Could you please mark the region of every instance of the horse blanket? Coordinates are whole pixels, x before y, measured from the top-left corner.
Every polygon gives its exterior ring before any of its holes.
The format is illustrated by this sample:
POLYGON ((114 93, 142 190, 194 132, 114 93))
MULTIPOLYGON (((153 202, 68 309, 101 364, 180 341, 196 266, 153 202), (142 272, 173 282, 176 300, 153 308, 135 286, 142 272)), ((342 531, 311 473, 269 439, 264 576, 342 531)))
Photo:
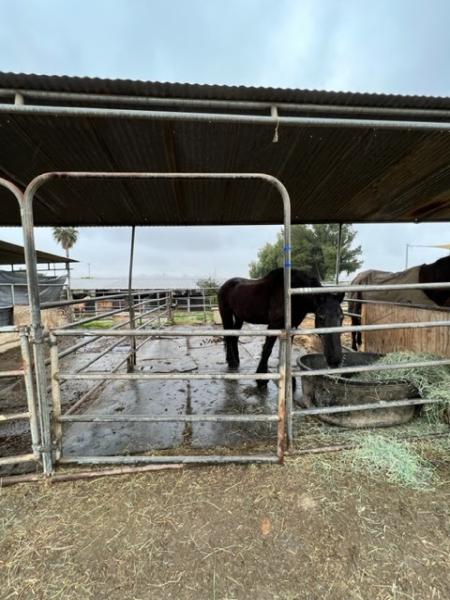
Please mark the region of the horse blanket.
MULTIPOLYGON (((348 296, 349 303, 354 298, 377 301, 381 301, 407 304, 437 306, 421 289, 409 289, 404 290, 384 290, 368 292, 363 291, 359 292, 350 292, 348 296)), ((389 272, 374 270, 369 270, 358 274, 352 282, 352 284, 368 285, 372 284, 377 285, 408 284, 419 282, 419 276, 420 266, 416 266, 400 272, 389 272)))

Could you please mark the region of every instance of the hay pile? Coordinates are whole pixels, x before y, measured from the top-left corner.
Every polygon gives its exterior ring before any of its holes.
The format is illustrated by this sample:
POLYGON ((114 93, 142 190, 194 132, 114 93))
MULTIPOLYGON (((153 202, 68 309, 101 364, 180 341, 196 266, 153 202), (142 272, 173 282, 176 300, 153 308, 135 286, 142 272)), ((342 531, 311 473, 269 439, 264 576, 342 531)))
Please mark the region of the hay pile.
POLYGON ((403 486, 418 489, 429 487, 432 483, 434 474, 430 464, 414 451, 406 441, 398 440, 390 440, 381 435, 372 434, 365 436, 359 448, 354 451, 352 458, 352 465, 354 469, 372 475, 384 476, 389 482, 403 486))
POLYGON ((447 421, 450 411, 450 365, 444 365, 425 367, 407 367, 408 363, 414 362, 435 360, 443 358, 430 353, 394 352, 387 354, 373 364, 389 365, 403 363, 406 367, 393 370, 384 370, 359 373, 355 374, 358 380, 383 383, 397 381, 402 381, 412 384, 417 390, 420 397, 436 401, 436 404, 425 405, 425 413, 429 420, 435 422, 441 420, 443 416, 447 421))

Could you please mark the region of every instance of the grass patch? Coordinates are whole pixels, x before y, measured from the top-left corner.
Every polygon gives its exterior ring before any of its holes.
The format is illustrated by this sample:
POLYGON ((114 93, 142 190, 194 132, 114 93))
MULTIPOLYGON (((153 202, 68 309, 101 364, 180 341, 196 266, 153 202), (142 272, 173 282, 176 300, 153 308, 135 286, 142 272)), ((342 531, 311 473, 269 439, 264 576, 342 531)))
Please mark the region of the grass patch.
POLYGON ((434 475, 432 467, 420 455, 413 451, 407 442, 389 439, 381 435, 371 434, 364 437, 359 448, 352 453, 352 467, 356 470, 372 475, 384 477, 392 483, 407 487, 419 489, 428 487, 432 484, 434 475))
POLYGON ((179 311, 173 311, 173 317, 175 325, 187 325, 206 324, 213 324, 213 317, 211 311, 206 311, 206 314, 202 311, 195 312, 179 311))
POLYGON ((88 323, 77 325, 76 326, 77 328, 84 329, 108 329, 112 327, 114 323, 112 320, 97 320, 88 323))

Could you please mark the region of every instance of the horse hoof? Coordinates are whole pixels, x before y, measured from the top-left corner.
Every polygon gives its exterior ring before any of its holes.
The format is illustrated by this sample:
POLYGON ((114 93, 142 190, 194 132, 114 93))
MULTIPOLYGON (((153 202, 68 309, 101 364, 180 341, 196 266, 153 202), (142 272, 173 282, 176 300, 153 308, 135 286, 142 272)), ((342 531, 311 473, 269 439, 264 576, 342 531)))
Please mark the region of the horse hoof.
POLYGON ((231 371, 237 371, 239 368, 239 363, 228 363, 228 370, 231 371))

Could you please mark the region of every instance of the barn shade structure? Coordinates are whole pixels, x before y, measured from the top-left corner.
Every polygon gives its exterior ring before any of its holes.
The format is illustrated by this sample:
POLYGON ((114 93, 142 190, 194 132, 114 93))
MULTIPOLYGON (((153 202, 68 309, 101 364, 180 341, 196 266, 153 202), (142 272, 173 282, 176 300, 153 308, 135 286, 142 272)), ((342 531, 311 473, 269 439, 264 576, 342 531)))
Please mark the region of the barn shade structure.
MULTIPOLYGON (((450 216, 450 98, 330 92, 263 88, 181 84, 1 73, 0 78, 0 174, 23 189, 37 174, 50 171, 257 172, 274 175, 284 183, 291 197, 292 223, 335 222, 380 222, 447 221, 450 216)), ((202 225, 277 224, 282 222, 282 209, 275 190, 261 181, 123 181, 54 181, 39 190, 34 203, 35 225, 202 225)), ((0 225, 20 225, 16 202, 7 191, 0 189, 0 225)))
MULTIPOLYGON (((0 240, 0 265, 24 265, 26 261, 24 247, 16 244, 0 240)), ((49 264, 74 263, 79 262, 75 259, 69 258, 38 250, 37 249, 36 254, 37 264, 49 264)))
MULTIPOLYGON (((196 462, 283 461, 286 422, 288 440, 292 440, 292 417, 305 415, 313 409, 294 410, 292 399, 292 365, 291 294, 318 294, 319 288, 290 288, 290 228, 292 223, 422 222, 450 220, 450 98, 440 98, 147 82, 0 73, 0 225, 23 226, 32 322, 41 441, 40 452, 45 474, 53 472, 52 424, 61 443, 61 424, 69 419, 60 413, 59 379, 92 379, 92 374, 59 372, 57 340, 61 335, 130 336, 130 370, 136 355, 136 338, 146 334, 135 329, 132 296, 132 273, 135 225, 205 225, 284 224, 284 329, 268 332, 280 338, 280 364, 278 374, 225 373, 198 375, 151 374, 157 378, 270 379, 279 381, 278 415, 267 415, 267 420, 278 421, 277 455, 263 456, 157 457, 111 457, 108 462, 196 462), (40 314, 33 226, 132 226, 129 277, 130 329, 122 332, 74 329, 56 330, 51 334, 53 421, 48 409, 44 338, 40 314)), ((307 333, 414 327, 417 323, 302 330, 307 333)), ((150 378, 150 374, 109 374, 108 379, 150 378)), ((215 330, 207 334, 234 336, 238 331, 215 330)), ((352 287, 329 287, 320 292, 351 291, 352 287)), ((407 284, 411 287, 450 287, 446 284, 407 284)), ((420 323, 421 328, 449 324, 445 322, 420 323)), ((200 335, 185 330, 167 335, 200 335)), ((242 330, 244 335, 262 335, 256 330, 242 330)), ((341 366, 326 373, 346 372, 341 366)), ((70 419, 95 420, 85 415, 70 419)), ((153 330, 151 335, 162 335, 165 331, 153 330)))

